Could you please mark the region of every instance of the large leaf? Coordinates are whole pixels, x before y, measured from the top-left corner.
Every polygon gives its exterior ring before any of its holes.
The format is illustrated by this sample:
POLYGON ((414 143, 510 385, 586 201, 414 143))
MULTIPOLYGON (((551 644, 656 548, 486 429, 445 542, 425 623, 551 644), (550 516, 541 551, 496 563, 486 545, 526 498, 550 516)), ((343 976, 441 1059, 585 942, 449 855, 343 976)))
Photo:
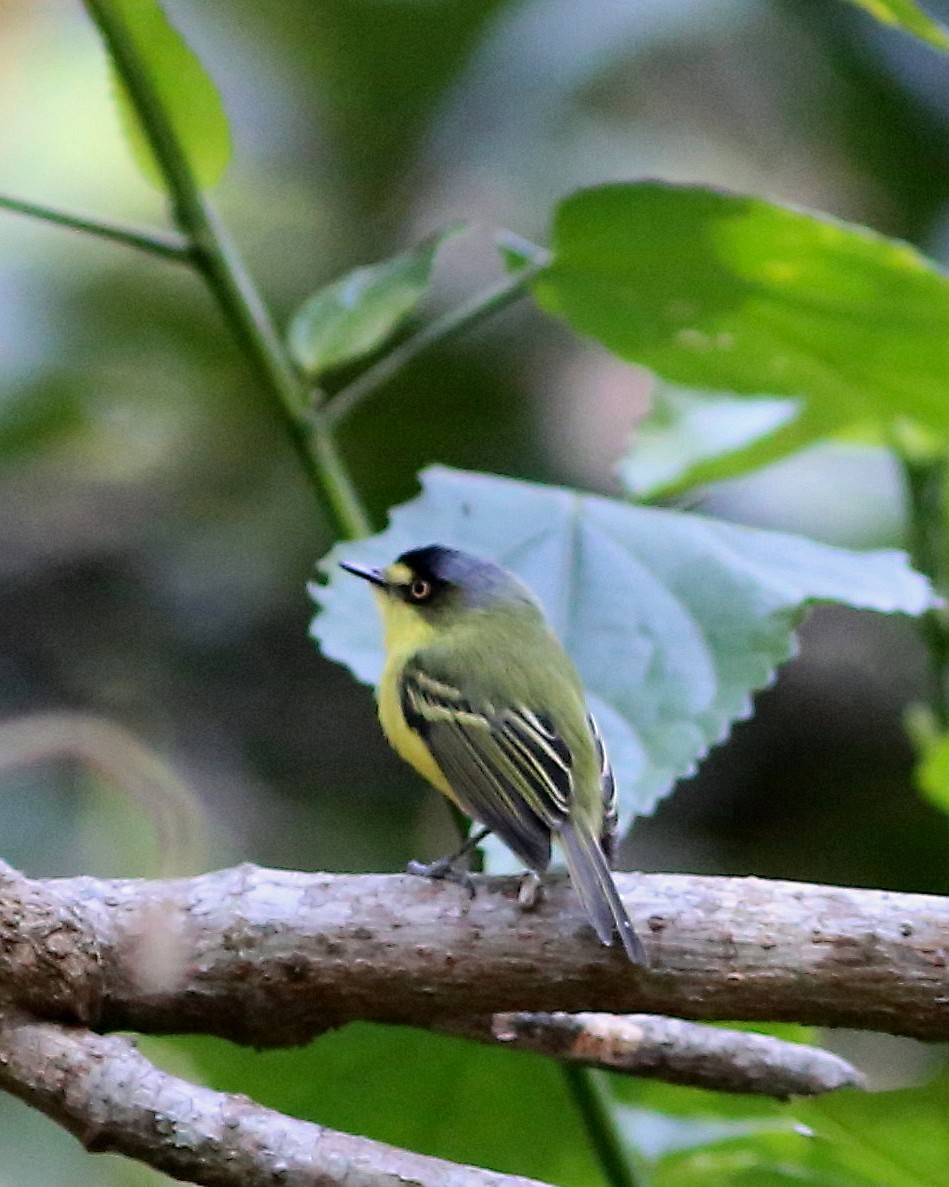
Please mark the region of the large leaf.
POLYGON ((814 1166, 839 1165, 876 1187, 944 1187, 949 1160, 949 1077, 944 1074, 925 1086, 878 1093, 841 1092, 797 1105, 794 1111, 816 1134, 813 1160, 814 1166))
MULTIPOLYGON (((809 1129, 799 1123, 794 1105, 783 1104, 766 1097, 711 1092, 612 1074, 609 1079, 616 1104, 616 1120, 623 1135, 649 1163, 649 1180, 653 1187, 824 1187, 871 1187, 867 1180, 855 1176, 831 1151, 815 1151, 816 1143, 809 1129)), ((783 1036, 811 1042, 815 1037, 804 1028, 793 1028, 783 1036)))
POLYGON ((944 50, 949 49, 949 30, 931 18, 912 0, 850 0, 851 3, 864 10, 884 24, 897 27, 917 37, 933 46, 944 50))
POLYGON ((800 419, 784 431, 790 447, 856 422, 910 416, 944 436, 949 434, 949 350, 949 280, 911 247, 852 225, 752 198, 702 188, 651 183, 609 185, 576 193, 562 202, 555 216, 552 263, 534 284, 534 295, 543 308, 564 318, 576 331, 593 336, 623 358, 647 366, 672 382, 699 389, 796 398, 805 402, 800 419))
POLYGON ((288 346, 295 361, 305 373, 315 376, 326 370, 357 360, 380 347, 413 311, 428 289, 435 256, 442 243, 461 229, 461 224, 453 224, 414 250, 372 265, 358 268, 319 290, 306 300, 294 316, 288 330, 288 346))
MULTIPOLYGON (((198 58, 168 21, 157 0, 102 0, 124 24, 161 103, 167 113, 200 185, 208 188, 220 180, 230 159, 231 149, 229 125, 219 93, 198 58)), ((137 165, 147 180, 164 188, 162 176, 141 126, 134 104, 121 78, 116 72, 115 84, 121 122, 137 165)))
POLYGON ((732 722, 751 713, 750 693, 770 682, 776 666, 794 652, 793 629, 806 602, 830 600, 870 609, 918 614, 932 602, 931 588, 898 551, 851 552, 785 534, 752 529, 680 512, 642 508, 569 490, 432 466, 422 474, 423 494, 393 511, 389 528, 371 539, 336 547, 319 565, 329 581, 311 590, 322 608, 311 628, 325 654, 347 664, 362 681, 375 682, 382 666, 381 634, 370 588, 337 568, 340 558, 379 566, 404 550, 436 542, 487 555, 513 569, 534 588, 582 675, 617 771, 623 820, 650 810, 678 777, 689 772, 709 747, 726 736, 732 722))
POLYGON ((596 1182, 596 1169, 586 1135, 554 1061, 399 1027, 353 1024, 321 1036, 305 1048, 254 1053, 204 1036, 162 1041, 162 1048, 172 1044, 187 1051, 214 1088, 245 1093, 269 1107, 331 1127, 451 1160, 527 1175, 568 1187, 581 1187, 596 1182))

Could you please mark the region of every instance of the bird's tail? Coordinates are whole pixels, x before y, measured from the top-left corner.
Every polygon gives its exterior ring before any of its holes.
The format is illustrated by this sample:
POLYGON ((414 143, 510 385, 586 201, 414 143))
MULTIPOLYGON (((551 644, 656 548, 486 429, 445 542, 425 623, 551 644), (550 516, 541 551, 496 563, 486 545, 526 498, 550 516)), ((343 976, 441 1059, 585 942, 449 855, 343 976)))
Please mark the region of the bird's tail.
POLYGON ((589 826, 582 820, 567 821, 559 831, 559 838, 563 846, 571 879, 587 915, 602 943, 608 946, 612 944, 614 935, 618 933, 629 960, 636 965, 648 966, 648 958, 641 942, 635 932, 618 892, 602 849, 589 826))

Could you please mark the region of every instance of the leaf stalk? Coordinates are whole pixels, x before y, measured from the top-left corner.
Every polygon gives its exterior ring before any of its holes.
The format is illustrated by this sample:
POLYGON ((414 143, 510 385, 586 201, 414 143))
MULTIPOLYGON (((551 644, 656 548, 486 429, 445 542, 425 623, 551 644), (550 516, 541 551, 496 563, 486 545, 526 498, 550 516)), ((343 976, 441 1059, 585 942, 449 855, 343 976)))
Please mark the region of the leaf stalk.
POLYGON ((172 233, 145 229, 27 200, 0 194, 0 208, 4 209, 69 229, 73 229, 144 251, 150 254, 180 262, 191 262, 191 246, 184 237, 172 233))

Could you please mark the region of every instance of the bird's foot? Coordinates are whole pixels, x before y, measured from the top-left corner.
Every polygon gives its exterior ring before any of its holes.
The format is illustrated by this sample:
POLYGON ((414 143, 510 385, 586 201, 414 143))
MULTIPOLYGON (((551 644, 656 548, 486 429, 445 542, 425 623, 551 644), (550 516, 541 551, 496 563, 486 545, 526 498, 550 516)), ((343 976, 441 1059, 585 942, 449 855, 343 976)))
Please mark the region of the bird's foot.
POLYGON ((444 880, 456 883, 464 888, 472 899, 475 897, 476 889, 475 879, 469 871, 458 866, 455 860, 457 854, 428 863, 410 861, 406 867, 406 872, 412 875, 424 877, 436 880, 444 880))
POLYGON ((534 909, 543 897, 543 882, 537 871, 529 870, 523 875, 518 892, 518 905, 522 911, 529 911, 534 909))

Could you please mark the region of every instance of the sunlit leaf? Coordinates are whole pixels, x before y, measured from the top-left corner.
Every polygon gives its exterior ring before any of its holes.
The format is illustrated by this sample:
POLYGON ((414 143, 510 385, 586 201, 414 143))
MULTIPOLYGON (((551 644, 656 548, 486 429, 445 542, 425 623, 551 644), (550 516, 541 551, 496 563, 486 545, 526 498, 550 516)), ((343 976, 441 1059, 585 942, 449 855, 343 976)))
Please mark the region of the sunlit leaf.
MULTIPOLYGON (((218 91, 196 55, 169 22, 157 0, 108 0, 108 7, 115 11, 126 27, 161 102, 167 113, 200 185, 205 188, 213 186, 223 175, 231 155, 230 133, 226 114, 218 91)), ((113 73, 121 121, 136 163, 147 180, 164 188, 162 176, 141 126, 134 104, 118 72, 113 73)))
POLYGON ((914 0, 848 0, 867 12, 882 23, 900 28, 933 46, 944 50, 949 49, 949 30, 928 16, 914 0))
POLYGON ((576 193, 560 204, 554 222, 552 263, 532 286, 538 304, 628 360, 644 365, 671 382, 702 390, 801 400, 801 417, 762 442, 763 448, 783 434, 781 447, 758 457, 759 462, 851 424, 910 416, 943 436, 949 433, 949 350, 949 280, 913 248, 860 227, 753 198, 696 187, 649 183, 609 185, 576 193))
POLYGON ((944 732, 927 738, 923 741, 917 738, 921 754, 914 772, 914 782, 930 802, 944 813, 949 814, 949 733, 944 732))
POLYGON ((358 268, 321 289, 307 299, 294 316, 288 330, 288 344, 294 360, 303 371, 313 376, 365 356, 382 345, 414 310, 427 291, 436 254, 444 240, 461 231, 461 224, 454 224, 429 239, 417 249, 369 266, 358 268))
POLYGON ((381 634, 370 588, 339 569, 338 560, 384 565, 404 550, 436 542, 489 556, 515 570, 535 590, 582 675, 617 771, 623 819, 649 811, 678 777, 690 771, 709 747, 726 737, 732 722, 751 713, 751 692, 771 682, 776 666, 794 654, 794 628, 806 603, 824 599, 875 610, 919 613, 932 602, 928 582, 910 569, 902 552, 852 552, 781 533, 757 530, 679 512, 642 508, 569 490, 432 466, 422 474, 423 494, 394 510, 387 530, 367 540, 336 547, 320 564, 329 584, 312 587, 321 609, 311 628, 324 653, 347 664, 362 681, 375 682, 382 667, 381 634))

